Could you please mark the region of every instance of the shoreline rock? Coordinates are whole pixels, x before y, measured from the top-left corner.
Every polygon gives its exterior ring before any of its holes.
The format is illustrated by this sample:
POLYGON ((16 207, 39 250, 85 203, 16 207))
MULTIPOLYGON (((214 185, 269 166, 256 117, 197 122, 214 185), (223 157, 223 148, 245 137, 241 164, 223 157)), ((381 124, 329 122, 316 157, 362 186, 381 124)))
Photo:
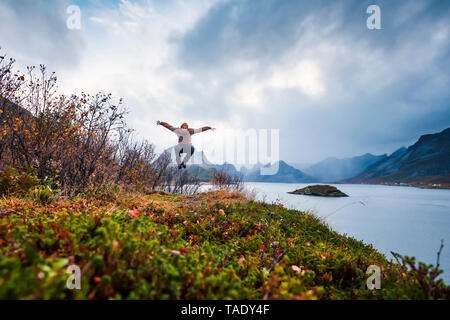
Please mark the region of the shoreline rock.
POLYGON ((333 197, 348 197, 348 195, 340 191, 340 190, 333 186, 329 185, 311 185, 313 186, 308 186, 304 188, 298 189, 294 191, 287 193, 292 194, 307 195, 312 196, 333 197))

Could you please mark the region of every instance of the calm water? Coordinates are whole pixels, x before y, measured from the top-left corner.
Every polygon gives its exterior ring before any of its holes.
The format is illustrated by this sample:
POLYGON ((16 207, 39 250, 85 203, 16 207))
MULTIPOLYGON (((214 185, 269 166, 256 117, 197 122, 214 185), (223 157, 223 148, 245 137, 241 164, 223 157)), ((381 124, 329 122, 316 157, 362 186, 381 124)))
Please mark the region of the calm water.
POLYGON ((307 184, 261 183, 246 183, 246 188, 258 191, 257 200, 264 200, 269 203, 278 199, 288 208, 313 211, 315 215, 323 218, 332 213, 325 221, 332 229, 342 234, 346 234, 366 243, 370 243, 389 258, 392 258, 391 251, 410 256, 415 256, 417 260, 434 265, 436 261, 436 254, 439 248, 441 239, 444 239, 444 247, 440 260, 441 267, 444 271, 442 277, 446 283, 450 283, 450 190, 437 190, 390 186, 370 185, 334 185, 339 189, 347 194, 349 198, 328 198, 287 194, 286 192, 307 186, 307 184))

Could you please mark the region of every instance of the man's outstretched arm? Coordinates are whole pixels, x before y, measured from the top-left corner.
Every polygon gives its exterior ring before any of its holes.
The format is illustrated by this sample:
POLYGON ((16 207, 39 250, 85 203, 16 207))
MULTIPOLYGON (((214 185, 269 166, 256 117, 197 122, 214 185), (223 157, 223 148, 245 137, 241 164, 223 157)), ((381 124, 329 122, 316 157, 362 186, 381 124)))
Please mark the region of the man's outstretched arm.
POLYGON ((174 131, 176 128, 165 122, 159 121, 157 121, 157 125, 161 125, 168 129, 172 131, 174 131))
POLYGON ((197 129, 190 129, 192 130, 191 134, 204 132, 205 131, 210 130, 214 130, 216 129, 209 126, 204 126, 206 127, 202 127, 197 129))

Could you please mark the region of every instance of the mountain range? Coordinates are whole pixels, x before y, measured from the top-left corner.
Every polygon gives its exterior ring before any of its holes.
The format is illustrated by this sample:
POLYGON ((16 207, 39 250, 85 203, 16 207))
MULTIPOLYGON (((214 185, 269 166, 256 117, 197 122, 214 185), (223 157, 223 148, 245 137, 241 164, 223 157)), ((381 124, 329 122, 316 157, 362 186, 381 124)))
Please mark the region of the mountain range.
MULTIPOLYGON (((282 160, 277 162, 278 166, 278 172, 273 175, 261 175, 260 172, 261 166, 256 166, 250 170, 245 172, 244 177, 244 181, 261 182, 273 182, 296 183, 314 182, 318 180, 317 179, 291 166, 282 160)), ((262 167, 269 167, 269 164, 262 167)))
POLYGON ((334 157, 327 158, 313 165, 311 165, 303 169, 305 173, 311 176, 316 177, 318 182, 333 182, 351 178, 360 174, 368 167, 373 164, 388 157, 387 154, 379 155, 375 155, 368 153, 363 155, 350 158, 339 159, 334 157))
POLYGON ((356 183, 372 183, 377 184, 381 183, 396 184, 422 185, 439 187, 445 185, 450 186, 450 127, 439 133, 422 135, 417 142, 407 148, 400 148, 389 156, 371 165, 362 173, 352 178, 346 180, 343 182, 356 183))
MULTIPOLYGON (((266 168, 270 166, 258 163, 249 168, 244 166, 238 171, 234 165, 229 163, 219 164, 213 164, 207 159, 203 151, 195 151, 192 157, 192 164, 188 166, 187 170, 190 173, 198 176, 200 180, 205 182, 210 181, 211 174, 216 171, 224 170, 233 176, 236 175, 240 176, 244 181, 251 182, 278 182, 293 183, 312 182, 317 181, 317 179, 291 166, 284 161, 277 161, 274 165, 278 164, 278 170, 276 174, 272 175, 261 175, 260 172, 261 168, 266 168)), ((168 149, 167 151, 171 152, 172 150, 168 149)))
POLYGON ((203 152, 196 152, 193 157, 195 164, 188 166, 188 170, 194 174, 198 174, 202 181, 209 181, 212 172, 218 170, 225 170, 232 175, 240 175, 244 181, 259 182, 274 182, 297 183, 324 182, 383 184, 402 184, 426 187, 450 187, 450 127, 440 133, 422 135, 417 142, 407 148, 403 146, 391 154, 375 155, 369 153, 359 156, 341 159, 331 157, 312 165, 303 165, 301 170, 281 160, 277 162, 280 170, 274 175, 260 175, 260 169, 269 166, 258 163, 251 168, 242 167, 239 172, 233 164, 213 164, 207 160, 203 152))

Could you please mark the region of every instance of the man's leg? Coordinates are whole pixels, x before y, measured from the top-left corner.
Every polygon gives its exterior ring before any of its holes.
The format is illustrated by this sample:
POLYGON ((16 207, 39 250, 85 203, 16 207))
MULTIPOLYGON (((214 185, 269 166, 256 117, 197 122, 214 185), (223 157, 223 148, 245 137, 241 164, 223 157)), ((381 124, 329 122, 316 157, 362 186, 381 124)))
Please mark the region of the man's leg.
POLYGON ((177 164, 180 168, 181 162, 181 153, 183 149, 181 145, 176 145, 174 148, 175 155, 177 164))
POLYGON ((185 148, 183 148, 185 153, 186 153, 186 155, 183 161, 184 167, 188 161, 189 161, 191 157, 194 152, 195 148, 191 145, 192 146, 185 146, 185 148))

